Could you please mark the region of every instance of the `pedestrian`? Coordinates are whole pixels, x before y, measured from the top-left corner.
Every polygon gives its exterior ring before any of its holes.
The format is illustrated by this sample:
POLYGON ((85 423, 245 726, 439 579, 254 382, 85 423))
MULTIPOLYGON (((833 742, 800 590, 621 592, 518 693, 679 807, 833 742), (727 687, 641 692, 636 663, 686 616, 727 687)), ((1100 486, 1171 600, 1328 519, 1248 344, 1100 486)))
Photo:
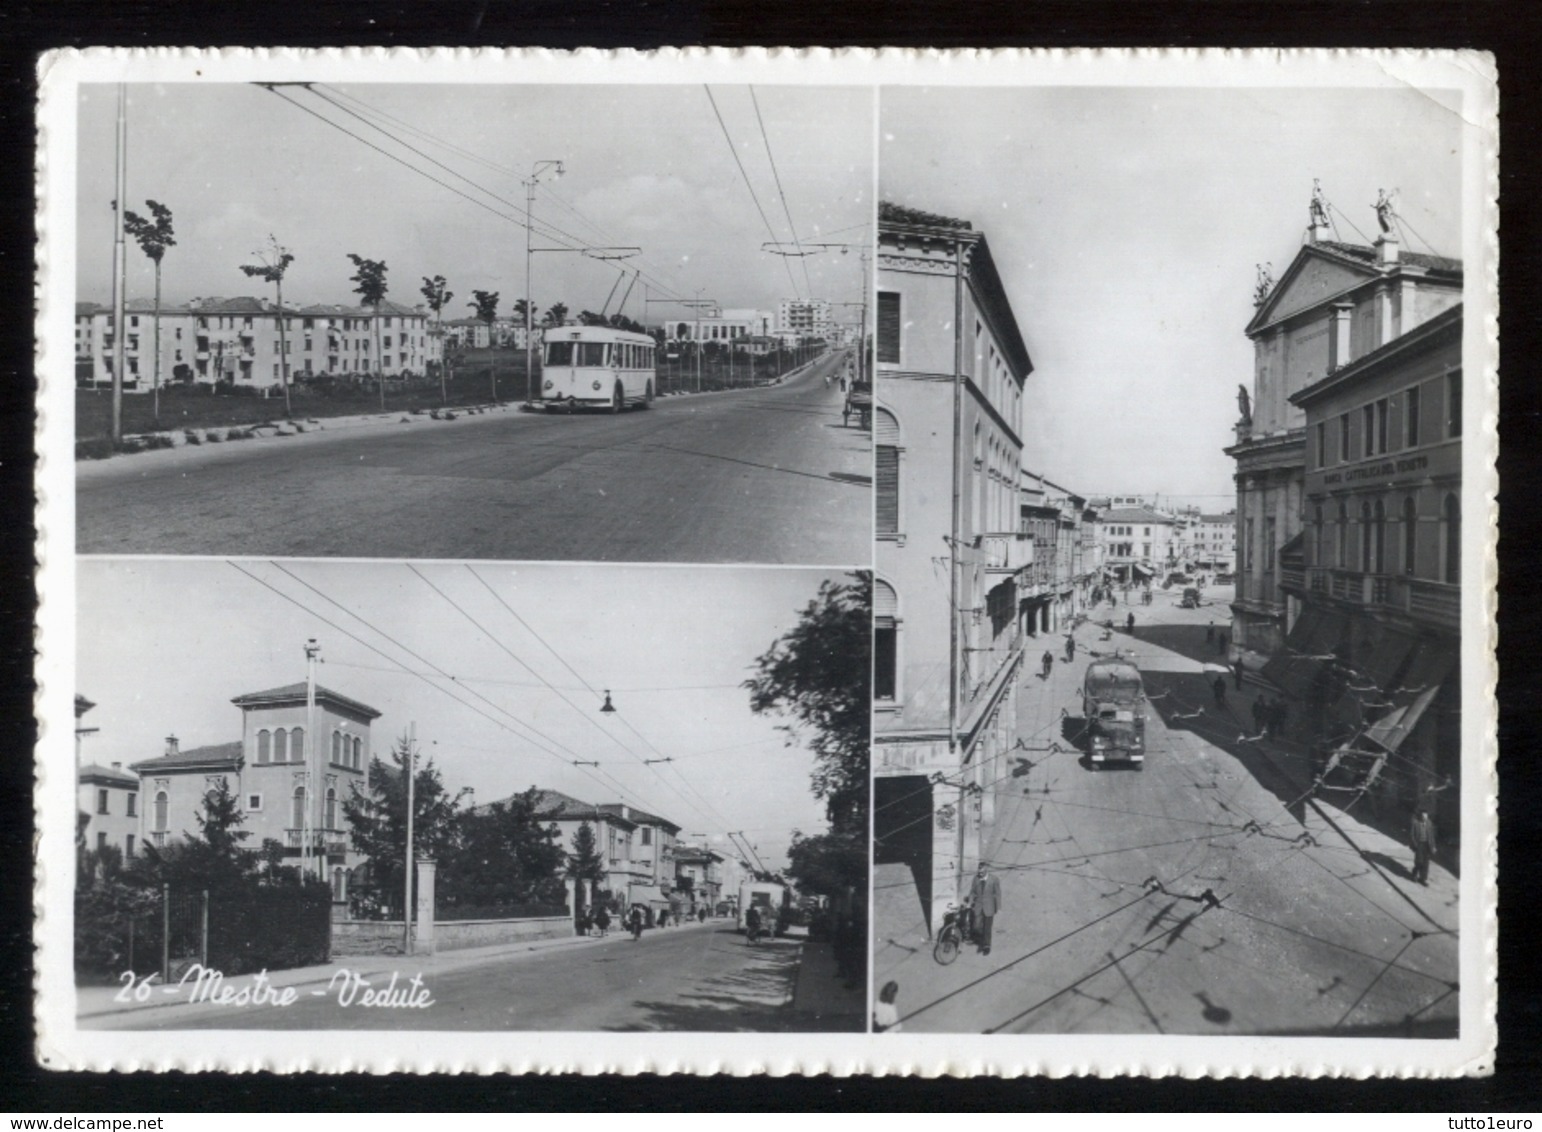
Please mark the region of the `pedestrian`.
POLYGON ((1228 639, 1226 632, 1221 632, 1217 640, 1217 652, 1223 656, 1227 653, 1228 639))
POLYGON ((1076 647, 1074 636, 1068 634, 1066 639, 1065 648, 1065 658, 1067 663, 1070 663, 1074 658, 1076 647))
POLYGON ((644 925, 643 911, 639 905, 633 904, 628 917, 628 926, 632 934, 634 941, 640 938, 644 925))
POLYGON ((976 921, 976 941, 981 955, 989 955, 992 944, 993 920, 1001 906, 1001 892, 999 880, 990 870, 983 860, 978 866, 977 873, 969 894, 969 901, 976 921))
POLYGON ((1127 616, 1126 624, 1127 632, 1133 634, 1135 623, 1135 616, 1133 612, 1130 612, 1127 616))
POLYGON ((1435 849, 1436 835, 1435 827, 1426 807, 1421 806, 1416 812, 1410 825, 1410 840, 1414 854, 1413 879, 1421 885, 1427 886, 1430 859, 1435 849))
POLYGON ((598 929, 600 937, 603 938, 607 935, 610 918, 608 912, 602 904, 595 913, 594 920, 595 924, 598 929))
POLYGON ((1053 657, 1050 651, 1046 649, 1041 659, 1041 678, 1047 680, 1051 673, 1053 665, 1053 657))
POLYGON ((1216 704, 1219 707, 1224 706, 1226 698, 1226 687, 1224 677, 1217 676, 1212 686, 1216 704))
POLYGON ((669 914, 667 909, 659 909, 657 916, 657 927, 661 929, 665 928, 668 923, 668 916, 669 914))
POLYGON ((899 987, 897 981, 889 980, 881 990, 874 1008, 873 1021, 874 1032, 897 1032, 903 1029, 899 1016, 896 1003, 899 987))
POLYGON ((706 906, 704 905, 698 909, 698 923, 705 923, 707 916, 706 906))
POLYGON ((1215 635, 1215 628, 1213 622, 1207 623, 1206 634, 1206 643, 1214 643, 1215 635))
POLYGON ((1233 663, 1234 681, 1234 685, 1236 690, 1240 691, 1242 687, 1244 668, 1243 662, 1240 654, 1233 663))

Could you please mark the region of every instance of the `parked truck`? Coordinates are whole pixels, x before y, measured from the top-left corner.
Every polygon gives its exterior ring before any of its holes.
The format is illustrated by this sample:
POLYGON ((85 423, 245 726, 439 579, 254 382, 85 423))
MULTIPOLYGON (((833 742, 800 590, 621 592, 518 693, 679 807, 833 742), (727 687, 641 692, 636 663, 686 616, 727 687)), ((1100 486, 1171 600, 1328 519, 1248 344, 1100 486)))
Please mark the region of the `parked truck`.
POLYGON ((1089 665, 1084 681, 1083 704, 1089 758, 1095 770, 1112 761, 1127 762, 1143 770, 1145 754, 1145 697, 1140 672, 1131 661, 1116 657, 1095 660, 1089 665))

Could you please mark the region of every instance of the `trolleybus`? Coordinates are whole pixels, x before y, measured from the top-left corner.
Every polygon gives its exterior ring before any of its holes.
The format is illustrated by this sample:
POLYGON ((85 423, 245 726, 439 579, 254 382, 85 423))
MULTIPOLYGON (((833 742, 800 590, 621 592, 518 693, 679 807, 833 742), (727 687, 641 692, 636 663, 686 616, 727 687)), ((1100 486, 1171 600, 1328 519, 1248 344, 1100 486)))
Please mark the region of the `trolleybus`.
POLYGON ((546 409, 605 408, 617 414, 627 407, 645 407, 655 398, 655 361, 656 341, 650 336, 603 326, 567 326, 546 330, 543 342, 543 362, 539 403, 546 409))

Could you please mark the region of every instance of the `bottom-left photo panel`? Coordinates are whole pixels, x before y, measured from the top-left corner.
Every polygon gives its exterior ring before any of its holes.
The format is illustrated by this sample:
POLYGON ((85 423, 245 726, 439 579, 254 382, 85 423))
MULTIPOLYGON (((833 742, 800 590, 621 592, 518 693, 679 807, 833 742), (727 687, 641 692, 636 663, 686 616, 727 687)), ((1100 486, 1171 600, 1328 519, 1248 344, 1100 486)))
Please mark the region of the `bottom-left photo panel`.
MULTIPOLYGON (((838 1032, 868 1029, 868 876, 871 575, 861 571, 780 568, 129 558, 79 559, 74 751, 76 792, 72 970, 80 1031, 335 1030, 838 1032)), ((58 770, 63 751, 44 748, 45 770, 58 770)))

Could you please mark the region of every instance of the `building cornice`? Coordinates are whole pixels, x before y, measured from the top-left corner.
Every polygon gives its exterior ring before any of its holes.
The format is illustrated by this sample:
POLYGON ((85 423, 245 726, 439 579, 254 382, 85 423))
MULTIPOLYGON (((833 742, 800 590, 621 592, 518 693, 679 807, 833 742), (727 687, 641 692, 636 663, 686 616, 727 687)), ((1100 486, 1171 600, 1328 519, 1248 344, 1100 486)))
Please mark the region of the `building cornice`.
POLYGON ((1290 395, 1288 399, 1298 407, 1306 408, 1360 378, 1374 375, 1377 371, 1439 348, 1451 337, 1460 342, 1463 318, 1463 303, 1454 306, 1365 355, 1348 363, 1314 383, 1290 395))

